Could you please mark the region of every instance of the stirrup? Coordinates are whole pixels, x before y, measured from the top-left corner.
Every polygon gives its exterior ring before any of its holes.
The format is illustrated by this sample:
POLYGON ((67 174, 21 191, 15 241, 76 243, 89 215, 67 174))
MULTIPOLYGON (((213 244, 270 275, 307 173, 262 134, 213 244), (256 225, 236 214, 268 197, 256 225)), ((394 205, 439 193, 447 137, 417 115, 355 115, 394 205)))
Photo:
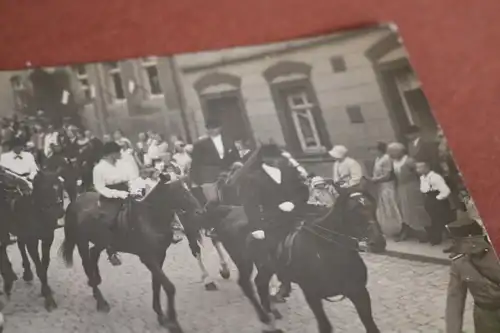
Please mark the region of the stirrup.
POLYGON ((114 253, 109 255, 108 256, 108 261, 112 264, 110 265, 116 266, 120 266, 122 263, 118 255, 119 254, 114 253))

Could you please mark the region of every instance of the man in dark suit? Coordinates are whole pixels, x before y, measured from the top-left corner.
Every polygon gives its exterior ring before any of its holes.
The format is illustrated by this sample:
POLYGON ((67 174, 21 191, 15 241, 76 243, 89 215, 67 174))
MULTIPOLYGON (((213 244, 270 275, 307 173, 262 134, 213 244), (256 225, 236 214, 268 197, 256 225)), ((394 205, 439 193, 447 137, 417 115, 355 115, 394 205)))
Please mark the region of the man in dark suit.
POLYGON ((439 156, 438 143, 434 141, 425 138, 421 135, 421 131, 418 126, 412 125, 408 130, 406 135, 408 142, 408 155, 413 158, 417 161, 424 161, 428 163, 433 171, 442 174, 442 172, 439 161, 439 156))
POLYGON ((240 161, 240 156, 233 139, 226 136, 222 132, 222 126, 216 119, 208 119, 206 124, 207 136, 202 138, 194 144, 192 154, 192 160, 190 174, 190 179, 194 188, 200 188, 204 196, 204 201, 217 201, 215 182, 216 183, 221 173, 229 170, 234 163, 240 161))
POLYGON ((303 216, 304 212, 308 210, 309 189, 304 180, 301 174, 289 161, 278 146, 272 145, 262 147, 260 152, 262 163, 258 166, 256 171, 246 179, 246 183, 241 186, 245 212, 253 227, 252 235, 257 239, 262 239, 266 238, 265 231, 277 227, 281 227, 284 223, 288 223, 292 229, 294 220, 303 216))

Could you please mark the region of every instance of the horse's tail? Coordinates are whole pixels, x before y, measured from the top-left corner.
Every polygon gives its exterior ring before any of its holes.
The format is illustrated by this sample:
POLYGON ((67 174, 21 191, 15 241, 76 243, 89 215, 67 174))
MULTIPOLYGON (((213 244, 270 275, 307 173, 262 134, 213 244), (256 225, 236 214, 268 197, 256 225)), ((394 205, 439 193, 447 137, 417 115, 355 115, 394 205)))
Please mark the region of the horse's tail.
POLYGON ((73 255, 74 249, 76 245, 77 239, 77 218, 76 209, 74 209, 74 203, 70 203, 67 208, 65 216, 65 220, 64 231, 65 237, 63 242, 60 248, 59 252, 65 263, 67 267, 71 267, 73 264, 73 255))

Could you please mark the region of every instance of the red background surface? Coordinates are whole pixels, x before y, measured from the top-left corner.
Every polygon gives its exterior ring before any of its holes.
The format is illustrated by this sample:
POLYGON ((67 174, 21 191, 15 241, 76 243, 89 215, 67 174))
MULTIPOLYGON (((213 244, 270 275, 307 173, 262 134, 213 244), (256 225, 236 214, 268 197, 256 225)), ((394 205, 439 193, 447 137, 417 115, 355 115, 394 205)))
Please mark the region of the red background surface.
POLYGON ((68 1, 45 0, 41 1, 1 1, 0 6, 0 69, 21 68, 29 61, 35 66, 106 60, 155 54, 166 54, 268 42, 332 32, 340 29, 380 22, 393 21, 398 25, 413 63, 436 115, 446 134, 498 252, 500 252, 500 222, 498 218, 500 210, 500 174, 497 170, 500 163, 499 105, 500 89, 500 18, 500 0, 467 1, 445 0, 402 1, 398 0, 245 0, 160 0, 136 1, 102 0, 68 1))

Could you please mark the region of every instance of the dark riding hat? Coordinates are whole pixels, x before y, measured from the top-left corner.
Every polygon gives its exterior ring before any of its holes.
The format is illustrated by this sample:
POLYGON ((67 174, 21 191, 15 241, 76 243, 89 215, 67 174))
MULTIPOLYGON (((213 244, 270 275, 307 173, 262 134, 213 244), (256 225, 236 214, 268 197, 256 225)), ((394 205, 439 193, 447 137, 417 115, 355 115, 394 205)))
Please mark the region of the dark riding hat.
POLYGON ((265 144, 267 145, 262 145, 260 149, 260 153, 261 157, 266 158, 277 158, 281 157, 283 152, 279 146, 275 144, 265 144))
POLYGON ((25 146, 25 141, 18 137, 13 137, 9 142, 9 147, 12 149, 17 148, 21 148, 25 146))
POLYGON ((222 126, 221 122, 217 119, 213 118, 208 118, 206 122, 206 129, 214 129, 221 128, 222 126))
POLYGON ((449 229, 450 235, 454 238, 465 238, 469 237, 482 236, 484 235, 484 231, 482 227, 475 221, 472 221, 471 223, 464 225, 455 226, 451 224, 447 226, 448 231, 449 229))
POLYGON ((108 142, 103 145, 103 152, 102 150, 103 156, 105 156, 116 153, 120 153, 121 151, 121 147, 115 142, 108 142))

